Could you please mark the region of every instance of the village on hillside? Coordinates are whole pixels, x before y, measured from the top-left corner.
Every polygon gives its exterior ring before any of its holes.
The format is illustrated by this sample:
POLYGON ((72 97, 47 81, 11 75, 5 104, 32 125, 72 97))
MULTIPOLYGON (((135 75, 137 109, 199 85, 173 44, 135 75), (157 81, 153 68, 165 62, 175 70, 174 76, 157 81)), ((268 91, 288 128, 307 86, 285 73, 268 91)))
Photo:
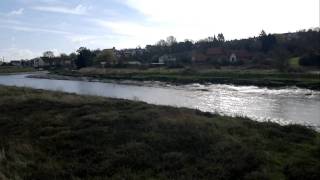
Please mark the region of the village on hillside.
POLYGON ((110 49, 101 49, 91 50, 82 46, 75 52, 68 55, 66 54, 55 55, 52 51, 45 51, 41 57, 28 60, 13 60, 9 63, 1 62, 2 66, 7 65, 22 67, 31 67, 39 69, 54 69, 58 68, 69 69, 79 69, 85 67, 95 67, 99 68, 114 67, 119 67, 123 68, 130 67, 159 67, 178 68, 186 66, 211 66, 217 68, 225 66, 244 66, 249 68, 290 70, 289 64, 291 60, 296 61, 292 63, 304 66, 320 66, 319 60, 314 60, 319 58, 320 51, 319 50, 320 34, 319 29, 311 29, 307 31, 303 30, 295 33, 275 34, 267 34, 264 30, 256 37, 246 39, 226 41, 222 33, 217 36, 205 38, 196 42, 187 39, 182 42, 178 42, 173 36, 169 36, 166 40, 161 40, 154 45, 148 45, 144 48, 139 47, 131 49, 123 49, 119 50, 114 47, 110 49))

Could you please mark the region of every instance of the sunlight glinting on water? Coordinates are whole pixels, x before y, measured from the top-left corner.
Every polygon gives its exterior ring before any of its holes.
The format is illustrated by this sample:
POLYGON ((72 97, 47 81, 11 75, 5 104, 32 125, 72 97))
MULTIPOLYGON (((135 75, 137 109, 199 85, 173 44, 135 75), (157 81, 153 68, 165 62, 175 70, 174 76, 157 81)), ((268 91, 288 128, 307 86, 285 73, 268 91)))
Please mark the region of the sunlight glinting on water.
POLYGON ((172 85, 161 85, 154 83, 149 83, 144 86, 123 84, 63 80, 55 80, 27 78, 26 75, 8 75, 4 76, 0 76, 0 84, 28 87, 39 89, 53 90, 81 94, 136 100, 154 104, 175 106, 176 107, 184 107, 198 109, 202 111, 217 113, 222 115, 248 117, 258 121, 270 121, 282 124, 301 124, 320 128, 320 92, 293 87, 274 89, 262 88, 254 86, 242 86, 211 84, 213 85, 204 85, 196 84, 176 86, 172 85))

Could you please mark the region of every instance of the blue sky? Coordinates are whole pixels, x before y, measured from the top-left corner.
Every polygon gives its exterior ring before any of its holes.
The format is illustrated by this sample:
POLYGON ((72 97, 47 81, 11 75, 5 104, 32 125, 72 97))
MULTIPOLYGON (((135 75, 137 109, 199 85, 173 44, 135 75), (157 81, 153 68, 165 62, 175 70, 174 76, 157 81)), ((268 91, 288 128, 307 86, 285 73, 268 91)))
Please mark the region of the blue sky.
POLYGON ((69 53, 83 46, 94 49, 98 48, 102 49, 111 47, 122 48, 133 48, 139 45, 143 47, 147 44, 153 44, 157 41, 171 35, 175 36, 179 40, 190 39, 197 40, 223 32, 227 39, 244 38, 257 35, 263 29, 270 33, 292 32, 301 29, 319 27, 319 0, 192 0, 0 0, 0 57, 4 57, 8 60, 14 59, 31 58, 41 55, 45 50, 52 50, 57 55, 62 52, 69 53))

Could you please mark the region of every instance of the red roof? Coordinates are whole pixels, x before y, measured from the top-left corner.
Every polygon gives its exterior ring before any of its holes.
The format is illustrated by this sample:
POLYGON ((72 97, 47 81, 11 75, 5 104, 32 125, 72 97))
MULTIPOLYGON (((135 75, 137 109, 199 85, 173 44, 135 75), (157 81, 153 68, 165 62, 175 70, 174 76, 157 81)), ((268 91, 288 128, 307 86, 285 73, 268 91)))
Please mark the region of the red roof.
POLYGON ((192 59, 193 61, 202 62, 207 60, 207 56, 206 56, 203 54, 199 53, 195 53, 194 55, 193 53, 192 59))
POLYGON ((207 51, 207 55, 224 55, 225 53, 224 49, 222 48, 209 48, 207 51))
POLYGON ((249 58, 249 60, 252 56, 249 52, 242 50, 233 50, 235 51, 231 51, 231 53, 234 53, 237 57, 242 58, 249 58))

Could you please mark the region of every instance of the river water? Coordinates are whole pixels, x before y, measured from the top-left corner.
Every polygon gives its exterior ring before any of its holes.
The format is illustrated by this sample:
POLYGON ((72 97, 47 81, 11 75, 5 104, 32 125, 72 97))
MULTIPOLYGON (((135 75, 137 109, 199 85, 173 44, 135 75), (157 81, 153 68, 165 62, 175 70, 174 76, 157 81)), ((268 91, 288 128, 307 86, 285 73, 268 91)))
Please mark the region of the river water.
POLYGON ((153 104, 166 105, 198 109, 202 111, 215 112, 223 115, 234 116, 244 116, 259 121, 271 121, 283 124, 301 124, 315 127, 316 129, 320 129, 320 91, 315 91, 293 87, 274 89, 263 88, 254 86, 241 86, 214 84, 208 85, 194 84, 177 86, 171 85, 149 85, 144 86, 110 83, 92 82, 69 80, 56 80, 27 78, 28 74, 20 74, 18 75, 4 75, 0 76, 0 84, 14 86, 68 92, 87 95, 93 95, 134 100, 138 100, 153 104))

